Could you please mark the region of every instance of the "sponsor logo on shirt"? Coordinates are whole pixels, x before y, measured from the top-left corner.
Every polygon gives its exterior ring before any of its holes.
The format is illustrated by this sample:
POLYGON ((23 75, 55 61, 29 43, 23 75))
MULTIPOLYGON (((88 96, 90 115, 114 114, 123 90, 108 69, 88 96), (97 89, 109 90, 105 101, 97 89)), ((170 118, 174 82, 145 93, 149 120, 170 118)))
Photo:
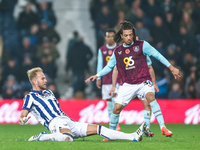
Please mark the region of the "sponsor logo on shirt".
POLYGON ((107 53, 107 51, 103 51, 103 54, 106 55, 107 53))
POLYGON ((121 55, 122 53, 122 51, 119 51, 118 54, 121 55))

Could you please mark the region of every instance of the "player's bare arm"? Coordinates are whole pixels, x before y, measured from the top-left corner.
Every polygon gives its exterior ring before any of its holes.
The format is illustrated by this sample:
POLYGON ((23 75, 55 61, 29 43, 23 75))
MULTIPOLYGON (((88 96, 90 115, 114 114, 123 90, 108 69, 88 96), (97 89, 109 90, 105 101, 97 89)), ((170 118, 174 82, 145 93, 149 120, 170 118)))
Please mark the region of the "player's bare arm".
POLYGON ((153 84, 155 92, 159 92, 159 89, 156 82, 155 73, 153 68, 152 65, 149 65, 148 67, 149 71, 153 84))
POLYGON ((27 117, 27 116, 29 112, 28 110, 23 110, 22 109, 21 114, 19 118, 19 120, 20 124, 24 125, 31 117, 32 116, 27 117))
POLYGON ((96 84, 97 88, 101 89, 101 79, 100 79, 96 81, 96 84))
POLYGON ((112 79, 112 87, 109 92, 109 95, 113 94, 115 90, 116 82, 117 82, 118 72, 116 65, 113 70, 112 79))
POLYGON ((175 79, 177 79, 181 78, 181 77, 179 69, 175 68, 175 67, 171 65, 167 68, 169 68, 175 79))

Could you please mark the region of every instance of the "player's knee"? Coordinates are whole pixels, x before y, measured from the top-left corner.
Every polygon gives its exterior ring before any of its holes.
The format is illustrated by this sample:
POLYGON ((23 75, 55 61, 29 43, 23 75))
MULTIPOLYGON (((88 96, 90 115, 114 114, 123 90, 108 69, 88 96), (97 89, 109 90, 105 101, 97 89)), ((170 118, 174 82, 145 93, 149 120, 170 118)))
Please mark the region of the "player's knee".
POLYGON ((155 100, 155 95, 152 93, 147 93, 146 95, 146 99, 147 99, 149 103, 155 100))
POLYGON ((113 110, 114 115, 115 114, 119 114, 120 113, 122 109, 118 107, 114 107, 113 110))
POLYGON ((54 136, 54 140, 57 141, 74 141, 74 138, 72 134, 70 133, 56 133, 54 136))

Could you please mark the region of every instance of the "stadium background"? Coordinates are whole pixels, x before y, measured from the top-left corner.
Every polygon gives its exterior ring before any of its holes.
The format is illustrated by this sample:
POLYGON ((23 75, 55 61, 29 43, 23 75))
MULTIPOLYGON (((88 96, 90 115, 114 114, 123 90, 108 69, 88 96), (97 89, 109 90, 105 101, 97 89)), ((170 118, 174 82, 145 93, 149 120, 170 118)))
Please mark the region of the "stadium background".
MULTIPOLYGON (((101 100, 101 93, 95 86, 95 82, 90 82, 89 84, 85 84, 83 89, 75 93, 73 91, 72 81, 73 71, 69 69, 75 67, 80 67, 81 63, 78 58, 73 58, 77 65, 73 65, 66 70, 68 58, 67 54, 70 50, 75 51, 75 47, 70 43, 83 41, 82 45, 76 49, 76 54, 82 49, 91 50, 93 55, 90 60, 86 60, 87 66, 83 71, 86 72, 85 79, 90 74, 96 74, 96 57, 98 48, 104 43, 102 34, 105 28, 102 24, 108 27, 117 29, 117 24, 123 20, 128 20, 137 26, 138 35, 141 40, 145 39, 161 52, 172 63, 180 69, 183 77, 180 81, 175 81, 167 69, 160 65, 156 60, 152 59, 160 92, 155 95, 159 99, 165 99, 161 108, 167 105, 175 109, 182 107, 181 103, 187 102, 188 106, 182 114, 185 118, 187 110, 191 109, 191 120, 197 120, 194 124, 200 123, 200 107, 199 97, 200 93, 200 75, 199 71, 200 53, 200 23, 198 18, 200 18, 200 0, 194 0, 187 1, 181 0, 83 0, 59 0, 55 1, 51 0, 0 0, 0 68, 1 108, 2 116, 9 113, 4 111, 5 105, 9 108, 13 102, 18 101, 21 103, 22 96, 27 93, 30 88, 26 75, 26 70, 34 66, 41 66, 48 77, 49 86, 55 93, 56 97, 60 99, 64 106, 68 105, 69 100, 73 100, 74 105, 81 105, 80 101, 90 100, 88 106, 93 103, 96 107, 97 102, 91 100, 101 100), (79 36, 73 36, 75 30, 79 36), (143 24, 143 28, 139 27, 139 23, 143 24), (25 8, 28 12, 32 13, 26 13, 25 8), (45 8, 47 3, 47 10, 45 8)), ((139 105, 139 100, 134 101, 139 105)), ((135 111, 141 112, 142 108, 135 111)), ((186 123, 183 118, 182 123, 186 123)), ((20 107, 15 109, 20 110, 20 107)))

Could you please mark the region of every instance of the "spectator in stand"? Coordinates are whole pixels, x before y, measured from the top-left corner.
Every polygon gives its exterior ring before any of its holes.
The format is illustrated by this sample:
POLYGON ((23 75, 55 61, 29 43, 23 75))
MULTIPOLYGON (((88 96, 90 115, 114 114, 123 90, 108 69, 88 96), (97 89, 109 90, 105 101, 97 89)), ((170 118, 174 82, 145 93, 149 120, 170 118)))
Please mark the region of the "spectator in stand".
POLYGON ((144 27, 149 28, 151 28, 153 25, 151 21, 144 13, 142 9, 137 9, 135 18, 131 21, 134 23, 138 20, 141 20, 144 26, 144 27))
POLYGON ((148 29, 144 27, 143 26, 142 20, 137 20, 136 25, 135 23, 136 33, 138 35, 139 39, 144 40, 149 42, 150 38, 150 33, 148 29))
POLYGON ((47 37, 45 37, 44 36, 42 45, 38 47, 37 53, 37 57, 40 61, 42 57, 45 56, 47 57, 48 61, 48 63, 55 63, 55 61, 58 57, 59 59, 59 53, 57 49, 54 44, 52 44, 49 42, 47 37))
POLYGON ((114 17, 112 13, 109 9, 108 6, 103 6, 100 13, 97 16, 95 20, 96 31, 97 39, 97 45, 99 48, 102 44, 103 46, 104 40, 103 34, 104 32, 107 28, 111 28, 114 27, 115 23, 115 21, 114 17))
POLYGON ((89 73, 89 65, 88 63, 89 61, 93 56, 91 49, 85 44, 84 43, 82 38, 79 38, 79 41, 75 43, 72 49, 69 53, 67 61, 66 72, 68 72, 70 68, 72 71, 72 82, 74 91, 74 95, 79 91, 83 93, 84 93, 85 83, 84 84, 85 77, 85 73, 86 71, 88 75, 89 73))
MULTIPOLYGON (((24 11, 26 6, 28 5, 29 1, 25 0, 18 0, 14 7, 13 12, 13 16, 16 21, 18 21, 20 14, 24 11)), ((31 1, 32 5, 31 6, 31 12, 35 12, 33 13, 37 14, 37 9, 35 4, 31 1)))
POLYGON ((181 56, 177 51, 176 46, 175 44, 170 44, 167 49, 166 59, 167 58, 169 60, 174 60, 177 65, 180 66, 184 66, 182 64, 183 60, 181 56))
POLYGON ((168 28, 172 39, 171 38, 171 42, 174 42, 175 39, 174 39, 176 35, 177 37, 179 26, 177 19, 175 15, 172 11, 169 11, 165 13, 165 22, 164 22, 167 27, 168 28))
POLYGON ((161 17, 160 16, 156 16, 154 19, 155 26, 150 30, 151 34, 151 42, 154 47, 156 47, 156 48, 161 54, 165 54, 164 49, 169 43, 170 39, 170 35, 168 30, 166 26, 163 23, 163 21, 161 17))
MULTIPOLYGON (((40 4, 42 2, 46 2, 47 4, 47 8, 51 10, 52 10, 53 1, 55 0, 33 0, 31 0, 36 2, 34 3, 40 4)), ((38 7, 39 7, 39 6, 38 5, 38 7)))
POLYGON ((170 89, 168 96, 168 99, 180 99, 185 98, 183 94, 179 83, 178 82, 174 82, 172 85, 171 91, 170 89))
POLYGON ((163 10, 164 13, 166 13, 170 11, 173 11, 174 12, 176 8, 175 6, 175 2, 172 0, 163 0, 165 1, 160 4, 162 5, 160 5, 163 10))
POLYGON ((2 86, 4 81, 3 78, 2 72, 3 68, 4 65, 7 64, 8 61, 10 57, 8 52, 3 43, 3 39, 1 35, 0 36, 0 90, 2 86))
POLYGON ((19 56, 19 61, 20 65, 22 64, 25 56, 28 55, 29 55, 32 62, 35 63, 37 62, 36 56, 37 50, 35 46, 30 45, 30 39, 28 37, 24 37, 23 39, 22 48, 20 49, 19 56))
POLYGON ((177 41, 176 43, 178 52, 183 55, 182 56, 183 58, 185 54, 189 52, 190 53, 195 54, 196 52, 195 53, 197 45, 196 40, 193 34, 189 33, 188 32, 186 27, 184 26, 180 26, 179 33, 178 38, 177 36, 177 41))
POLYGON ((186 77, 190 75, 191 68, 194 72, 195 71, 197 70, 198 62, 197 58, 195 57, 190 53, 186 53, 185 56, 184 63, 183 61, 183 66, 182 66, 185 76, 186 77))
POLYGON ((118 14, 118 20, 116 24, 113 29, 117 32, 118 31, 120 27, 119 28, 119 24, 125 20, 125 13, 123 11, 119 11, 118 14))
POLYGON ((33 24, 30 29, 30 33, 28 37, 29 37, 30 41, 30 45, 33 46, 33 45, 37 45, 38 39, 38 34, 39 28, 37 24, 33 24))
POLYGON ((76 31, 74 31, 73 34, 73 38, 70 39, 68 43, 68 45, 66 53, 66 60, 68 55, 69 53, 69 52, 72 48, 74 44, 78 41, 79 33, 76 31))
POLYGON ((199 29, 200 25, 200 19, 196 19, 199 18, 200 18, 200 0, 196 0, 196 9, 194 15, 194 21, 196 25, 197 29, 197 30, 196 34, 200 34, 200 27, 199 29))
POLYGON ((163 12, 162 11, 155 1, 156 0, 147 0, 147 2, 142 5, 144 6, 143 9, 145 12, 146 15, 147 13, 149 20, 150 18, 153 23, 154 18, 157 16, 163 16, 163 12))
POLYGON ((195 10, 194 12, 195 5, 193 1, 187 0, 185 1, 179 1, 177 5, 178 11, 179 12, 177 12, 179 16, 183 16, 181 15, 185 12, 188 12, 191 17, 192 15, 192 18, 194 18, 194 14, 195 10))
POLYGON ((192 19, 192 18, 188 12, 186 11, 184 11, 180 22, 180 26, 184 26, 188 29, 186 30, 192 34, 195 34, 196 32, 196 27, 193 20, 192 19))
POLYGON ((25 10, 24 11, 20 13, 19 18, 17 24, 18 24, 18 28, 22 31, 21 32, 22 37, 23 35, 27 35, 30 28, 32 24, 37 24, 38 22, 38 18, 36 13, 32 11, 31 6, 32 8, 32 3, 29 2, 25 7, 25 10))
POLYGON ((45 21, 47 20, 42 20, 41 23, 41 27, 38 33, 38 43, 41 44, 43 40, 44 37, 47 37, 48 38, 50 42, 57 44, 60 40, 60 36, 59 35, 54 29, 55 28, 49 27, 49 26, 47 22, 45 21))
POLYGON ((108 6, 111 11, 112 11, 113 7, 112 9, 113 5, 113 0, 91 0, 90 5, 90 9, 91 19, 95 22, 97 15, 100 13, 103 6, 108 6))
POLYGON ((13 99, 22 98, 21 92, 20 89, 21 91, 20 87, 15 78, 16 77, 12 75, 8 75, 7 79, 5 83, 2 88, 2 97, 5 99, 13 99))
POLYGON ((195 88, 200 88, 195 85, 197 85, 197 81, 198 81, 197 75, 195 70, 192 70, 190 74, 186 79, 185 88, 185 93, 187 98, 192 98, 190 99, 199 98, 199 96, 197 92, 197 89, 195 88))
POLYGON ((2 73, 3 81, 7 81, 6 80, 8 76, 8 75, 12 75, 15 76, 15 77, 18 82, 19 78, 19 67, 16 62, 15 59, 11 58, 10 58, 7 63, 3 66, 3 72, 2 73))
POLYGON ((57 70, 57 65, 56 67, 55 63, 51 62, 49 62, 49 60, 47 56, 45 55, 43 55, 40 60, 39 68, 40 67, 41 67, 46 75, 48 76, 48 82, 49 84, 52 80, 53 82, 56 76, 57 70))
POLYGON ((118 14, 119 11, 123 11, 126 15, 129 10, 129 7, 128 6, 125 2, 127 1, 125 0, 116 0, 116 3, 114 7, 115 13, 116 14, 118 14))
POLYGON ((57 100, 58 98, 59 100, 60 96, 58 92, 55 84, 54 83, 50 83, 49 85, 48 83, 47 89, 51 90, 54 94, 57 100))
POLYGON ((140 2, 138 1, 133 1, 131 7, 131 9, 127 12, 126 16, 126 20, 128 21, 132 21, 133 19, 134 17, 135 19, 136 13, 136 12, 139 8, 140 10, 140 2))
POLYGON ((19 79, 22 90, 22 92, 26 91, 27 89, 31 89, 31 85, 29 80, 27 76, 27 70, 31 69, 32 68, 36 66, 34 65, 31 58, 29 54, 25 54, 24 57, 23 62, 21 66, 19 71, 20 73, 20 79, 19 79))
POLYGON ((10 57, 8 52, 4 45, 3 40, 3 38, 0 34, 0 67, 1 67, 8 62, 9 58, 10 57))
POLYGON ((56 18, 53 11, 54 10, 48 9, 48 7, 47 3, 43 1, 44 2, 40 2, 40 9, 38 13, 39 21, 45 20, 48 25, 48 26, 53 27, 56 25, 56 18))

